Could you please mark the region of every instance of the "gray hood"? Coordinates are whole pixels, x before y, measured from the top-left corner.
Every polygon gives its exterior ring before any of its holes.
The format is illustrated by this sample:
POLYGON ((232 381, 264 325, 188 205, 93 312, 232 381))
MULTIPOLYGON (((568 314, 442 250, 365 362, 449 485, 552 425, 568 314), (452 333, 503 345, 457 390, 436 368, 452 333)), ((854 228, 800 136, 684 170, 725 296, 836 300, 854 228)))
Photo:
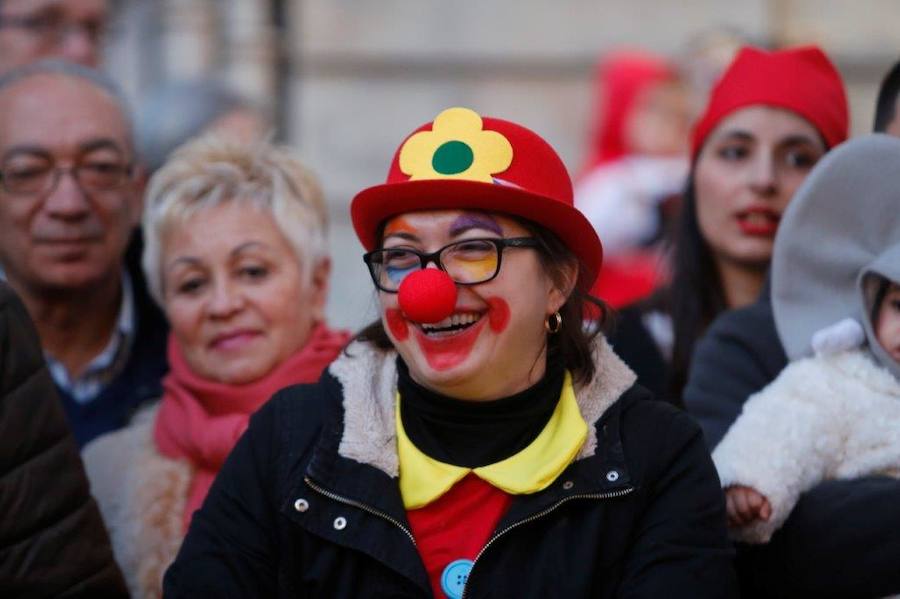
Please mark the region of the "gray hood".
POLYGON ((897 247, 900 242, 900 140, 880 133, 853 139, 835 148, 819 162, 795 195, 784 214, 775 242, 772 266, 772 303, 778 333, 788 357, 793 360, 812 354, 812 338, 818 332, 848 318, 853 319, 865 329, 874 357, 887 366, 890 359, 892 373, 898 374, 894 363, 873 339, 867 295, 865 272, 884 274, 894 279, 899 273, 897 247))
POLYGON ((881 345, 876 339, 872 319, 876 308, 875 304, 878 291, 884 281, 900 282, 900 242, 887 249, 870 264, 865 266, 860 273, 859 278, 860 299, 862 312, 862 320, 868 343, 869 350, 879 363, 890 371, 900 381, 900 366, 881 345))

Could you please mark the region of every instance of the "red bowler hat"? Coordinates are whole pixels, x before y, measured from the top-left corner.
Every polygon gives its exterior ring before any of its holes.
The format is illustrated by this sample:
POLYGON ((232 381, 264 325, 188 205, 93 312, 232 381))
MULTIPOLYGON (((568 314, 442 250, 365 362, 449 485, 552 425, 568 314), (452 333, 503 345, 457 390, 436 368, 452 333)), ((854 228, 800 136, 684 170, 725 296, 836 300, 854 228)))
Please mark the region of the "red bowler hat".
POLYGON ((599 271, 602 261, 602 245, 592 225, 574 205, 571 180, 561 159, 547 142, 529 129, 505 120, 480 116, 470 109, 457 107, 444 110, 433 121, 422 126, 405 139, 395 154, 385 183, 365 189, 356 195, 351 204, 351 218, 358 237, 367 250, 376 249, 378 227, 389 217, 406 212, 446 209, 468 209, 504 213, 530 220, 554 232, 581 261, 587 270, 586 283, 591 284, 599 271))

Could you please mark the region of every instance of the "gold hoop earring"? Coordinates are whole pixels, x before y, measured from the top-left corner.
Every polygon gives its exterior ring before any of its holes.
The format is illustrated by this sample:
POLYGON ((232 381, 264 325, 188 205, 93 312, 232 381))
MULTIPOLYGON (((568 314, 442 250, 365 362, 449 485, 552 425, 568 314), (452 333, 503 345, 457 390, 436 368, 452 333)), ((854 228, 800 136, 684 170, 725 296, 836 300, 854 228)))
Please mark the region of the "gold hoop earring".
POLYGON ((561 328, 562 322, 562 317, 558 311, 548 317, 545 321, 545 327, 547 331, 551 334, 555 334, 559 332, 561 328))

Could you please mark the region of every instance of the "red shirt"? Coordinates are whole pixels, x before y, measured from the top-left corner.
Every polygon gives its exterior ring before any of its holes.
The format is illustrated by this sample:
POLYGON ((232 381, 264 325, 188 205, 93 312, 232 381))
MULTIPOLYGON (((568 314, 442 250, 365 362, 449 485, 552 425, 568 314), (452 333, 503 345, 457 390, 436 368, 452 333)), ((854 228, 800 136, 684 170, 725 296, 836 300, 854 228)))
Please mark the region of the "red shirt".
POLYGON ((419 552, 429 576, 435 597, 452 599, 459 596, 468 574, 468 567, 455 568, 448 572, 449 579, 443 582, 460 593, 447 595, 442 588, 442 577, 447 566, 459 559, 474 560, 489 539, 512 501, 512 496, 469 473, 440 498, 421 508, 406 511, 419 552))

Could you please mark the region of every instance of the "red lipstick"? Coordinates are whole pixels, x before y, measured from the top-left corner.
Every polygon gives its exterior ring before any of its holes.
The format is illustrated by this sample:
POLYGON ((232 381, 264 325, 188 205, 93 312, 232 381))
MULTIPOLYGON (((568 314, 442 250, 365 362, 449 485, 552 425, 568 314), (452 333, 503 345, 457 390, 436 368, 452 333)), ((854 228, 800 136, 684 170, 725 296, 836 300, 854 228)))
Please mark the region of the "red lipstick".
POLYGON ((774 237, 777 231, 780 220, 780 214, 772 209, 765 207, 752 207, 737 214, 736 218, 740 229, 745 235, 757 237, 774 237))

